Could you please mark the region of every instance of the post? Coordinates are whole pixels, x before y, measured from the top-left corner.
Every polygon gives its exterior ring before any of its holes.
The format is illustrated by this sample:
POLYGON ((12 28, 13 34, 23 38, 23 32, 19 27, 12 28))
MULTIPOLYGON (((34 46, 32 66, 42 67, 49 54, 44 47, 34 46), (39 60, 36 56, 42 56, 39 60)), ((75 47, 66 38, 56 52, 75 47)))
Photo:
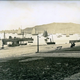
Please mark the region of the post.
POLYGON ((35 53, 39 53, 39 36, 37 34, 37 52, 35 53))
POLYGON ((4 40, 5 38, 5 31, 4 33, 4 40))

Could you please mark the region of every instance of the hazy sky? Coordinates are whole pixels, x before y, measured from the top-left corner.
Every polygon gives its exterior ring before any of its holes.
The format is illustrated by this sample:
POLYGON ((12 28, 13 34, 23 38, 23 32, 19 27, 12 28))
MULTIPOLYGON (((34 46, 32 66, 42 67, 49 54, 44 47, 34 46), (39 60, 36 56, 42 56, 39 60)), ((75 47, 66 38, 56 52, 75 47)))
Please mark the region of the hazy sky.
POLYGON ((49 24, 47 23, 57 22, 62 23, 62 22, 66 23, 73 22, 71 23, 76 23, 80 24, 80 1, 63 1, 65 2, 61 1, 0 1, 0 30, 13 29, 18 29, 19 27, 24 29, 24 28, 28 27, 32 27, 36 25, 49 24))

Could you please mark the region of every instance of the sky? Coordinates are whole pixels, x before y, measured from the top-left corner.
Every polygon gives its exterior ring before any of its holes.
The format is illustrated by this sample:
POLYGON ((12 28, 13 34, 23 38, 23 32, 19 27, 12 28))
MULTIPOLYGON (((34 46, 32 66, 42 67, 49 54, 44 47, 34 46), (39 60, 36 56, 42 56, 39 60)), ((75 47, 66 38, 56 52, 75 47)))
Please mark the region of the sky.
POLYGON ((37 25, 40 25, 47 24, 55 22, 56 23, 73 23, 80 24, 80 1, 0 1, 0 30, 11 30, 15 29, 14 30, 19 28, 19 27, 23 29, 29 27, 33 27, 37 25))

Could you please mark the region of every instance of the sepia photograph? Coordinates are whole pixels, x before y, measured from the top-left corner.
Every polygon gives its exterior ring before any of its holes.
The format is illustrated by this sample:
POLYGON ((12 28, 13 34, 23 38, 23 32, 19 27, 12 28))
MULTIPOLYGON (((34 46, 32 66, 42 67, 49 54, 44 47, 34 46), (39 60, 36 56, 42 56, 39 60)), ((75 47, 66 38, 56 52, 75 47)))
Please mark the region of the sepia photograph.
POLYGON ((24 0, 6 0, 4 1, 0 1, 0 80, 80 80, 80 1, 73 0, 71 1, 67 0, 63 1, 63 0, 58 1, 52 0, 53 1, 45 0, 47 1, 41 0, 30 0, 32 1, 24 0))

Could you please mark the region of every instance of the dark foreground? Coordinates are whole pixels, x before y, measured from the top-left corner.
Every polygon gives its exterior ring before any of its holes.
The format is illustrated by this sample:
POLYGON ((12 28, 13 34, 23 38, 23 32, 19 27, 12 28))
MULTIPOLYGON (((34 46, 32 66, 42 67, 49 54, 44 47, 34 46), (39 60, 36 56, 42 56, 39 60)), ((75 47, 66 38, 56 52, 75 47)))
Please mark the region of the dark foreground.
POLYGON ((40 56, 38 60, 38 58, 25 58, 10 60, 6 62, 0 62, 0 80, 64 80, 64 78, 68 77, 79 72, 80 72, 80 59, 78 58, 56 58, 50 57, 40 58, 40 56))

